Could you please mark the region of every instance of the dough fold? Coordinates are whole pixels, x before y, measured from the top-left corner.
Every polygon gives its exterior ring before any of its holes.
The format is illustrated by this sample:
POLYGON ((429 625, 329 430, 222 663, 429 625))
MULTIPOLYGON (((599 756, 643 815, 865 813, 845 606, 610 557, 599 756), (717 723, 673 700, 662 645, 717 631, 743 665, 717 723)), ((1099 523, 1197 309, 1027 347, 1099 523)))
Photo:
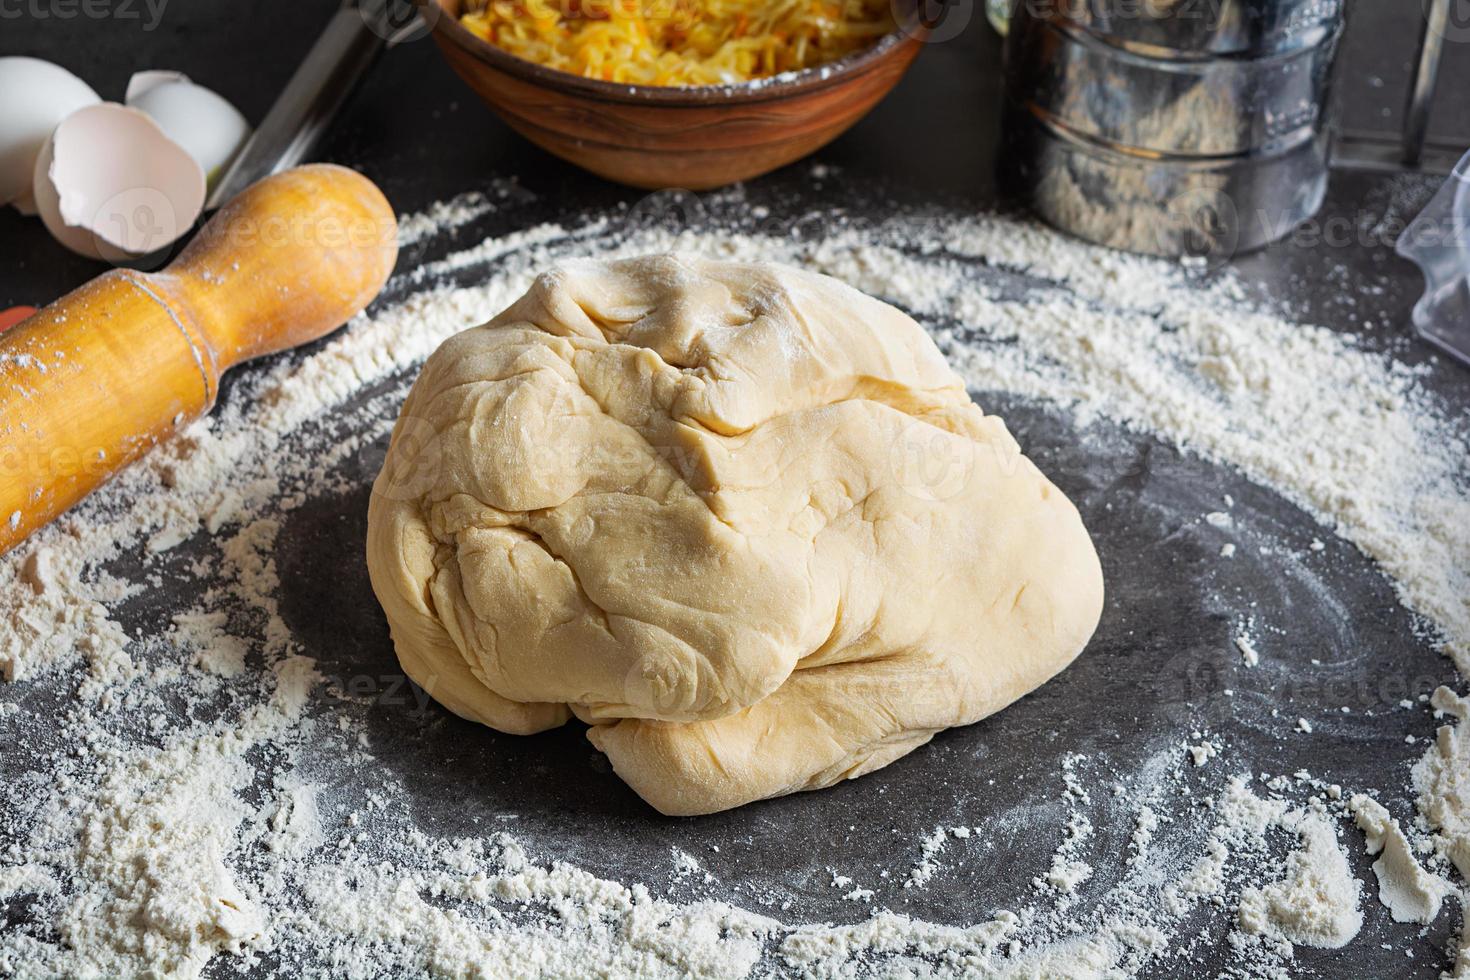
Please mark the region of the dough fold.
POLYGON ((665 814, 701 814, 854 777, 889 764, 947 727, 975 723, 1061 671, 1084 648, 1099 619, 1104 589, 1097 555, 1074 507, 1023 455, 1001 421, 980 411, 924 331, 903 313, 830 278, 783 267, 667 255, 628 260, 573 262, 540 276, 527 294, 489 323, 450 338, 427 360, 404 405, 369 503, 368 566, 405 672, 453 712, 510 733, 533 733, 563 724, 574 713, 624 781, 665 814))

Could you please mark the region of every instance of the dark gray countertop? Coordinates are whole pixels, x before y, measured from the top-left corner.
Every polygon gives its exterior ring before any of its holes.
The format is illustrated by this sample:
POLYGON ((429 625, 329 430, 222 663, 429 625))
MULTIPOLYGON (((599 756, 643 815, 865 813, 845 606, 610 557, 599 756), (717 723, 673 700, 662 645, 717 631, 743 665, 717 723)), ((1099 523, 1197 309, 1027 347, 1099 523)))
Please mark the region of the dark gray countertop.
MULTIPOLYGON (((1096 538, 1109 584, 1108 608, 1090 652, 1055 681, 997 717, 944 735, 876 777, 692 821, 662 819, 642 805, 594 755, 577 728, 520 740, 386 699, 367 715, 382 761, 410 788, 416 820, 434 834, 477 833, 479 814, 513 809, 534 857, 557 856, 624 881, 643 868, 665 868, 671 845, 694 851, 721 883, 706 894, 764 911, 752 894, 789 895, 806 918, 853 921, 866 911, 842 900, 817 868, 908 867, 916 838, 938 824, 975 824, 1002 812, 1056 824, 1057 762, 1066 751, 1087 753, 1102 770, 1133 771, 1195 719, 1230 733, 1235 760, 1275 774, 1306 767, 1376 793, 1396 814, 1410 813, 1405 736, 1429 734, 1423 714, 1386 710, 1453 677, 1450 663, 1419 639, 1387 580, 1350 545, 1331 537, 1321 566, 1308 570, 1247 554, 1223 572, 1213 553, 1179 528, 1232 494, 1241 530, 1304 544, 1321 531, 1309 517, 1268 489, 1146 437, 1102 425, 1084 447, 1060 418, 1035 404, 987 397, 1080 508, 1096 538), (1250 591, 1295 625, 1291 648, 1247 675, 1200 669, 1230 643, 1232 623, 1213 597, 1250 591), (1288 692, 1296 704, 1352 707, 1333 739, 1286 739, 1262 718, 1288 692), (1305 683, 1298 668, 1315 658, 1324 665, 1305 683), (1321 602, 1323 584, 1341 604, 1321 602)), ((494 231, 590 214, 642 196, 586 176, 515 138, 452 77, 429 42, 391 51, 347 110, 318 156, 357 167, 379 182, 399 212, 512 176, 534 197, 494 217, 494 231)), ((871 210, 881 201, 970 212, 997 206, 992 173, 999 100, 998 43, 977 10, 960 38, 930 47, 890 100, 818 157, 841 175, 816 192, 803 165, 752 183, 749 198, 789 213, 846 203, 871 210)), ((118 97, 130 71, 147 67, 183 69, 258 120, 335 4, 286 0, 255 4, 172 0, 157 27, 83 19, 4 21, 0 54, 33 54, 66 64, 106 96, 118 97)), ((1420 286, 1416 271, 1394 255, 1384 229, 1418 210, 1436 181, 1339 173, 1322 216, 1351 231, 1344 245, 1287 241, 1237 263, 1245 277, 1305 319, 1362 335, 1364 344, 1421 364, 1431 356, 1407 336, 1407 314, 1420 286)), ((397 667, 360 558, 368 489, 383 446, 347 462, 362 479, 349 497, 315 500, 290 515, 279 563, 286 620, 327 675, 392 676, 397 667)), ((1054 848, 1028 818, 997 834, 995 851, 964 853, 922 893, 890 887, 878 903, 938 921, 973 922, 1028 890, 1034 862, 1007 860, 1007 854, 1054 848)), ((1346 49, 1343 104, 1358 126, 1395 115, 1418 22, 1408 9, 1386 1, 1360 6, 1346 49)), ((1435 976, 1448 965, 1443 947, 1456 923, 1448 913, 1422 935, 1393 925, 1368 888, 1363 935, 1341 952, 1300 949, 1294 970, 1314 976, 1435 976)), ((100 271, 51 242, 40 224, 0 210, 0 305, 44 302, 100 271)), ((1452 45, 1440 135, 1470 140, 1470 106, 1450 96, 1470 83, 1470 59, 1452 45)), ((1424 383, 1470 415, 1470 373, 1439 362, 1428 368, 1424 383)), ((1230 964, 1221 923, 1200 918, 1212 939, 1190 974, 1213 975, 1230 964)), ((161 592, 129 613, 143 623, 171 601, 161 592)), ((1102 840, 1123 847, 1131 825, 1099 824, 1102 840)), ((1349 846, 1360 878, 1372 882, 1361 847, 1349 846)), ((1176 963, 1156 975, 1181 975, 1176 963)))

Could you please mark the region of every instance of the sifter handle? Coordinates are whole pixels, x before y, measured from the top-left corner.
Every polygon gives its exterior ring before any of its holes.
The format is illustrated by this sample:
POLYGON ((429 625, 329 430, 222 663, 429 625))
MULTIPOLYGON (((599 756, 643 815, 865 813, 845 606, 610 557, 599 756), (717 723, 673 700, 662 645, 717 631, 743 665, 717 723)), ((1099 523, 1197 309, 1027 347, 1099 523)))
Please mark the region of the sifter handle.
POLYGON ((413 6, 406 0, 345 0, 262 121, 231 162, 211 193, 205 208, 215 209, 258 180, 301 163, 311 154, 334 117, 384 48, 417 26, 413 6))

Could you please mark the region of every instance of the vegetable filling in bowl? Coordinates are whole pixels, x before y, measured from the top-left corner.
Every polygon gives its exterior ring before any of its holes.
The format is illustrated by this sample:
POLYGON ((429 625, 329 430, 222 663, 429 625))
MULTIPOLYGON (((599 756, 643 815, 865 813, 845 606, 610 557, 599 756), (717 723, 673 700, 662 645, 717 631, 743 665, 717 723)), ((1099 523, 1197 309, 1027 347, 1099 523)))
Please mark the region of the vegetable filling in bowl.
POLYGON ((889 0, 469 0, 461 21, 469 31, 519 58, 585 77, 626 84, 684 86, 737 84, 824 65, 870 46, 896 27, 889 0))

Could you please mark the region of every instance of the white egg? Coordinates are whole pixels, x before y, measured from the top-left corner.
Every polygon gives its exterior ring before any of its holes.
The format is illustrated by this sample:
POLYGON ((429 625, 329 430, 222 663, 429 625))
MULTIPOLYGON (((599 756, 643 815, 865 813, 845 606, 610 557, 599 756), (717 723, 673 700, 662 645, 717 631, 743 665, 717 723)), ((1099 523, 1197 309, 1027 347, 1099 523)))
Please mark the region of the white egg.
POLYGON ((152 117, 173 140, 186 149, 203 168, 210 181, 216 178, 250 134, 251 128, 241 113, 225 99, 212 91, 192 83, 185 75, 170 71, 144 71, 134 75, 127 86, 126 104, 152 117))
POLYGON ((76 110, 57 126, 36 160, 33 187, 37 208, 47 228, 58 241, 78 254, 117 262, 154 252, 174 242, 191 228, 203 209, 206 190, 204 171, 191 155, 142 112, 114 103, 104 103, 76 110))
POLYGON ((93 89, 67 70, 49 62, 29 57, 0 57, 0 205, 13 203, 24 213, 35 214, 31 194, 36 158, 55 127, 75 110, 102 101, 93 89))

